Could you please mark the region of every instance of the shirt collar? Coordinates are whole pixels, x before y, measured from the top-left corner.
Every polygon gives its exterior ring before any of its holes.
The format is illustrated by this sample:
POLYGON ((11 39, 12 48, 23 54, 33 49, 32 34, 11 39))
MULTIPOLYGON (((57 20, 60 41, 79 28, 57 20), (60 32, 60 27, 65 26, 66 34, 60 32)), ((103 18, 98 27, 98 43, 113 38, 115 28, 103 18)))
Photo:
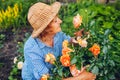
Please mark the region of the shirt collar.
POLYGON ((54 37, 54 47, 59 39, 60 39, 58 35, 59 33, 60 32, 56 33, 56 35, 54 37))
MULTIPOLYGON (((36 38, 37 43, 40 48, 44 48, 45 46, 50 47, 44 44, 46 43, 44 43, 38 38, 36 38)), ((55 45, 59 39, 58 37, 60 36, 58 36, 59 32, 55 34, 57 35, 54 36, 54 47, 55 45)))
POLYGON ((42 48, 46 46, 39 38, 36 38, 37 43, 40 48, 42 48))

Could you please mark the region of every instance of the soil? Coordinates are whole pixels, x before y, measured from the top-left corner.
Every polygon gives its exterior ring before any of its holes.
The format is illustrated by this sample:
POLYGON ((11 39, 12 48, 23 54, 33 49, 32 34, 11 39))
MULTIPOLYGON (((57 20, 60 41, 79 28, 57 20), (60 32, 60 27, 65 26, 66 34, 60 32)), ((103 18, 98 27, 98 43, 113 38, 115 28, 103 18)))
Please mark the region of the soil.
POLYGON ((15 46, 17 46, 17 42, 22 42, 25 37, 25 33, 27 32, 31 32, 31 29, 27 28, 21 28, 23 29, 14 30, 14 31, 13 33, 12 29, 2 32, 0 32, 1 35, 1 33, 5 35, 5 39, 3 43, 4 48, 3 46, 0 50, 0 80, 8 80, 8 77, 12 68, 13 62, 14 57, 18 55, 17 51, 17 47, 15 46))

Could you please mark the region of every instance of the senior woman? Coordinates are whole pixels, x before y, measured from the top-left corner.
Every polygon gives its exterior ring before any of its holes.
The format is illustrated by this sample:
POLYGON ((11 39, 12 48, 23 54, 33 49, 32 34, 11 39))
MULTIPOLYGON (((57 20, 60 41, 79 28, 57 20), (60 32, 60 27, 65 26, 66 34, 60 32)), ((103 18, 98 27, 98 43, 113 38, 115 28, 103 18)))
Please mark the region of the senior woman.
MULTIPOLYGON (((59 11, 61 4, 59 2, 55 2, 51 5, 43 4, 45 3, 38 2, 31 6, 28 12, 28 20, 31 25, 33 29, 33 31, 31 35, 26 42, 24 46, 24 59, 25 57, 24 65, 22 69, 22 79, 25 80, 42 80, 43 75, 50 74, 50 69, 52 68, 52 64, 45 62, 45 55, 49 53, 52 53, 57 57, 61 55, 62 47, 62 42, 65 40, 72 41, 72 38, 61 31, 61 29, 60 25, 62 22, 62 21, 57 15, 59 11)), ((72 77, 63 80, 94 80, 96 76, 91 73, 84 72, 79 75, 80 76, 72 77), (83 77, 83 74, 86 74, 86 76, 84 75, 83 77)))

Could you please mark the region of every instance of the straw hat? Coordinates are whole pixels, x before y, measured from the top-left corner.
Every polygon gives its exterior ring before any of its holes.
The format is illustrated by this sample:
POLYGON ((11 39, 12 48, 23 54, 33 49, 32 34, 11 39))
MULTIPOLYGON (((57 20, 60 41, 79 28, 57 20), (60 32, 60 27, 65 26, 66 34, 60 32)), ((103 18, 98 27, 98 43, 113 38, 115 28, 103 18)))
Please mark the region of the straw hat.
POLYGON ((35 38, 39 36, 39 35, 47 26, 53 19, 57 14, 60 8, 61 4, 58 2, 54 2, 51 6, 40 2, 37 3, 30 7, 29 11, 28 12, 28 20, 31 25, 33 28, 34 29, 32 33, 32 37, 35 38))

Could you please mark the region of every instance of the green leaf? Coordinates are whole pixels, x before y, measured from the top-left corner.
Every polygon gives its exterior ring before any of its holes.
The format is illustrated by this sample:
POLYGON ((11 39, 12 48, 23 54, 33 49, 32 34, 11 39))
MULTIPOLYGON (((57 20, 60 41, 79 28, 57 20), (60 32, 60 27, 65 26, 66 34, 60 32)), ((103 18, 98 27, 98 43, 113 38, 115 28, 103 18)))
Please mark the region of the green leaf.
POLYGON ((113 22, 104 22, 103 25, 104 28, 111 28, 113 26, 113 22))
POLYGON ((13 68, 13 73, 16 74, 17 74, 18 69, 17 68, 13 68))
POLYGON ((56 72, 58 68, 54 68, 53 70, 54 74, 56 72))
POLYGON ((114 80, 115 79, 115 75, 113 74, 108 76, 110 78, 108 79, 114 80))
POLYGON ((100 67, 98 68, 102 68, 103 66, 103 64, 101 63, 96 64, 100 67))
POLYGON ((98 17, 97 21, 100 22, 100 21, 104 21, 104 18, 102 17, 98 17))
POLYGON ((108 72, 108 70, 106 70, 105 69, 104 74, 107 74, 108 72))
POLYGON ((73 17, 71 16, 67 17, 64 19, 64 22, 68 23, 72 23, 73 17))
POLYGON ((106 30, 104 35, 107 36, 110 32, 110 30, 108 29, 106 30))
POLYGON ((82 16, 82 18, 84 26, 86 26, 88 23, 88 10, 84 9, 81 9, 80 12, 80 16, 82 16))
POLYGON ((96 74, 97 76, 99 72, 99 68, 96 66, 94 66, 92 70, 92 73, 96 74))
POLYGON ((8 77, 9 80, 13 80, 13 77, 11 76, 8 77))
POLYGON ((62 77, 62 70, 64 69, 60 68, 62 69, 58 69, 58 75, 62 77))
POLYGON ((75 64, 77 61, 76 57, 75 57, 71 60, 71 64, 75 64))
POLYGON ((115 66, 115 64, 113 60, 109 60, 109 62, 111 66, 115 66))
POLYGON ((117 30, 120 30, 120 22, 119 22, 113 27, 117 30))
POLYGON ((92 26, 96 23, 95 22, 93 19, 90 23, 90 26, 92 26))
POLYGON ((105 55, 108 51, 107 47, 105 45, 103 48, 103 53, 105 53, 105 55))

